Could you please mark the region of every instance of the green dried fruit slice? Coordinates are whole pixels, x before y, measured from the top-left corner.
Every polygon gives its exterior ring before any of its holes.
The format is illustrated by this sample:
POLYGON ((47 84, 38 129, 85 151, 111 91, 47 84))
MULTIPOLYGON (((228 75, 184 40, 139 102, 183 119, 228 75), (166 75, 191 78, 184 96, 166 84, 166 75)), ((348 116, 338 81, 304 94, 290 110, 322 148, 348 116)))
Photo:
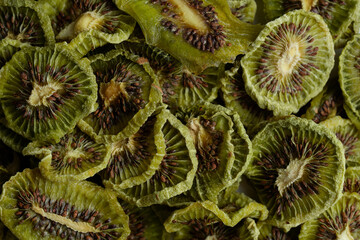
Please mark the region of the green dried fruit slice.
POLYGON ((239 114, 241 122, 249 129, 254 127, 255 125, 268 120, 273 116, 272 112, 267 110, 261 109, 258 105, 247 93, 245 89, 245 85, 242 76, 242 69, 239 64, 239 61, 236 61, 234 67, 224 73, 226 74, 221 78, 222 87, 221 88, 223 94, 222 96, 224 100, 226 107, 234 111, 239 114))
POLYGON ((57 141, 70 130, 74 128, 75 124, 82 118, 91 112, 95 103, 96 97, 96 83, 95 78, 86 59, 80 60, 75 60, 64 44, 59 44, 53 49, 48 47, 42 48, 30 48, 19 51, 13 57, 2 69, 1 75, 2 79, 0 83, 0 95, 2 107, 6 118, 6 125, 15 132, 31 140, 48 141, 57 141))
POLYGON ((236 16, 239 20, 246 22, 251 23, 254 21, 257 8, 257 5, 255 0, 227 0, 231 10, 232 14, 236 16))
POLYGON ((123 0, 117 0, 116 3, 118 7, 134 17, 142 29, 148 44, 156 46, 166 51, 180 61, 192 72, 199 73, 208 67, 214 66, 216 67, 223 62, 232 62, 237 55, 246 52, 250 44, 256 37, 262 27, 242 22, 232 15, 228 4, 226 0, 217 1, 211 0, 197 1, 199 0, 168 0, 164 1, 156 0, 135 0, 131 1, 123 0))
POLYGON ((27 169, 13 177, 4 186, 0 201, 0 210, 1 219, 6 226, 20 239, 85 239, 91 237, 94 239, 101 239, 101 237, 108 239, 125 239, 130 232, 128 224, 128 218, 123 211, 114 194, 109 191, 89 182, 72 182, 58 183, 49 181, 42 177, 38 169, 31 170, 27 169))
POLYGON ((20 135, 8 128, 3 124, 1 123, 1 119, 0 121, 0 140, 6 145, 16 152, 21 153, 22 153, 23 149, 29 144, 29 140, 20 135))
POLYGON ((351 240, 360 238, 360 210, 359 212, 360 204, 360 196, 356 192, 351 194, 346 194, 339 200, 330 208, 322 214, 315 219, 311 220, 307 222, 302 226, 301 231, 299 236, 299 240, 309 240, 314 239, 318 240, 333 239, 347 239, 351 240))
POLYGON ((259 222, 257 225, 258 228, 260 233, 258 240, 292 240, 291 235, 278 228, 265 223, 266 222, 259 222))
POLYGON ((83 180, 92 176, 99 172, 107 166, 110 156, 110 147, 102 143, 97 143, 86 134, 76 127, 73 130, 61 138, 59 142, 55 144, 43 143, 35 141, 30 143, 23 151, 23 155, 34 155, 41 160, 39 167, 42 175, 46 178, 52 181, 58 181, 60 182, 69 180, 76 181, 83 180))
POLYGON ((355 35, 353 39, 347 43, 340 56, 339 61, 339 80, 343 95, 347 106, 344 107, 350 118, 359 129, 359 124, 360 108, 359 93, 358 89, 360 88, 359 82, 360 78, 360 35, 355 35))
POLYGON ((354 192, 360 194, 360 167, 348 167, 346 170, 344 183, 343 192, 353 193, 354 192))
POLYGON ((345 170, 345 160, 344 149, 341 143, 334 134, 324 127, 316 124, 313 121, 295 117, 289 117, 268 124, 257 134, 253 140, 253 156, 252 161, 247 170, 247 175, 257 192, 261 203, 267 206, 269 211, 269 216, 268 220, 269 224, 289 230, 291 227, 295 227, 308 220, 317 216, 331 206, 341 196, 345 170))
POLYGON ((170 198, 180 194, 190 189, 193 182, 197 167, 197 162, 195 152, 194 144, 192 140, 188 129, 167 110, 163 110, 157 118, 162 119, 162 124, 161 131, 165 140, 165 154, 152 177, 145 182, 136 186, 119 191, 118 192, 121 197, 127 201, 135 204, 139 207, 148 206, 161 203, 170 198))
POLYGON ((145 122, 150 115, 154 112, 158 104, 161 100, 161 95, 156 78, 154 74, 145 70, 144 67, 124 57, 118 52, 114 50, 105 55, 101 55, 92 61, 91 65, 95 74, 98 87, 97 92, 98 97, 96 110, 86 117, 81 122, 80 127, 89 127, 93 129, 92 135, 97 139, 108 141, 117 141, 120 134, 124 134, 125 136, 129 136, 136 132, 145 122))
POLYGON ((359 130, 354 126, 350 120, 341 118, 340 116, 336 116, 323 122, 320 124, 331 130, 342 143, 344 147, 345 151, 346 165, 349 166, 360 166, 360 134, 359 130))
POLYGON ((126 41, 116 46, 118 47, 116 48, 129 58, 138 63, 149 63, 151 67, 159 77, 160 86, 162 90, 162 95, 163 103, 167 104, 172 109, 176 109, 180 106, 190 105, 200 100, 211 102, 217 97, 217 93, 220 86, 218 81, 219 69, 215 68, 208 68, 200 74, 196 74, 191 72, 182 64, 167 53, 155 47, 149 46, 144 42, 126 41))
POLYGON ((335 53, 332 39, 327 26, 324 22, 321 17, 316 14, 299 10, 290 12, 283 16, 267 24, 255 41, 251 50, 242 58, 241 62, 246 91, 258 103, 261 108, 272 110, 275 115, 286 115, 296 112, 312 98, 316 96, 321 91, 329 77, 330 72, 334 65, 334 59, 335 53))
POLYGON ((151 116, 138 131, 129 137, 124 136, 117 141, 110 143, 111 155, 109 162, 105 169, 101 174, 104 185, 110 188, 118 190, 129 188, 144 183, 154 175, 165 154, 165 141, 161 129, 166 120, 163 115, 159 115, 155 116, 151 116))
POLYGON ((109 43, 116 44, 128 39, 130 35, 133 31, 136 23, 134 19, 118 9, 112 1, 108 0, 91 0, 87 1, 81 0, 68 0, 66 1, 53 1, 53 3, 45 3, 45 5, 52 5, 54 10, 52 17, 52 24, 56 37, 56 41, 67 41, 72 49, 81 57, 85 55, 91 50, 109 43))

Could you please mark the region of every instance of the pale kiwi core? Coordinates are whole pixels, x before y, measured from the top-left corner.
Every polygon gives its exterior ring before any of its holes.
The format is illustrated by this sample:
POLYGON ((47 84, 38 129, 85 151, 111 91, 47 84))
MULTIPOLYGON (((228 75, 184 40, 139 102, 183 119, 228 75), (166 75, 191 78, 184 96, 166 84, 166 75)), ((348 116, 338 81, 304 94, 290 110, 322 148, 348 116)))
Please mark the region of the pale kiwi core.
POLYGON ((123 82, 119 83, 115 82, 113 78, 110 82, 106 83, 101 83, 100 86, 100 95, 106 107, 109 107, 113 101, 117 99, 120 95, 127 97, 127 92, 125 88, 126 87, 126 83, 123 82))
POLYGON ((35 107, 40 106, 49 106, 48 98, 58 91, 62 89, 61 85, 55 82, 51 82, 46 85, 42 86, 36 83, 33 83, 33 87, 32 91, 28 100, 28 102, 30 105, 35 107))
POLYGON ((287 79, 287 77, 292 75, 293 71, 297 65, 301 60, 302 54, 302 49, 301 45, 297 39, 289 39, 289 43, 288 44, 283 51, 283 52, 280 56, 276 65, 277 67, 277 71, 280 76, 278 76, 278 79, 283 79, 283 80, 287 79))

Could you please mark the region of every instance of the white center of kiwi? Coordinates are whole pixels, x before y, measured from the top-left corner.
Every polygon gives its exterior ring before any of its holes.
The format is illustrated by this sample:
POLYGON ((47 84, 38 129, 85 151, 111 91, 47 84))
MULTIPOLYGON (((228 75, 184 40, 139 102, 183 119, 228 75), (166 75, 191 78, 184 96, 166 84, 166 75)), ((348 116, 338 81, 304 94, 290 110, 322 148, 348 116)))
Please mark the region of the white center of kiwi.
POLYGON ((119 97, 121 95, 126 97, 127 99, 128 95, 126 89, 126 83, 124 82, 118 83, 116 82, 112 79, 110 82, 106 83, 101 83, 100 86, 100 95, 103 100, 105 107, 109 107, 113 101, 119 97))
POLYGON ((100 230, 95 228, 90 224, 86 222, 75 222, 67 218, 53 213, 47 212, 45 212, 42 208, 35 205, 32 205, 32 210, 36 213, 48 219, 58 223, 62 225, 64 225, 73 230, 76 231, 84 233, 91 232, 100 232, 100 230))
POLYGON ((214 235, 210 236, 207 236, 205 240, 217 240, 217 237, 214 235))
POLYGON ((77 149, 79 148, 75 149, 72 149, 67 151, 65 156, 64 159, 66 162, 67 160, 68 159, 74 159, 81 158, 85 156, 85 152, 81 149, 77 149))
POLYGON ((310 11, 312 7, 316 5, 318 1, 319 0, 301 0, 302 4, 302 9, 307 10, 305 11, 310 11))
POLYGON ((126 150, 127 151, 132 153, 136 152, 137 147, 137 143, 135 139, 134 138, 134 134, 133 136, 117 142, 114 142, 111 146, 111 155, 113 156, 118 155, 126 150))
POLYGON ((198 118, 193 118, 188 121, 187 126, 189 129, 195 144, 198 148, 201 148, 202 146, 206 146, 208 145, 210 140, 211 140, 211 136, 206 130, 200 123, 198 118))
POLYGON ((34 83, 32 91, 30 96, 27 102, 32 106, 36 107, 39 106, 49 106, 49 103, 47 99, 60 89, 62 89, 61 85, 55 82, 51 82, 53 83, 47 83, 49 84, 43 86, 39 85, 36 83, 34 83))
POLYGON ((282 76, 278 79, 285 79, 288 75, 292 74, 294 68, 301 59, 300 45, 299 45, 298 41, 294 40, 295 41, 289 41, 289 43, 284 50, 283 54, 280 57, 277 64, 277 68, 279 72, 282 76))
POLYGON ((338 234, 336 239, 339 240, 354 240, 354 238, 351 233, 350 230, 349 226, 347 225, 345 229, 339 234, 338 234))
POLYGON ((307 162, 307 161, 303 160, 299 160, 297 159, 295 160, 291 160, 288 166, 284 169, 277 169, 278 172, 278 176, 275 182, 278 188, 278 190, 281 196, 282 196, 287 187, 288 187, 303 176, 307 162))
POLYGON ((189 5, 186 1, 180 0, 168 0, 170 1, 172 5, 176 6, 179 11, 179 15, 181 15, 182 21, 187 25, 193 28, 198 30, 200 32, 208 32, 209 28, 208 26, 198 12, 190 6, 189 5))

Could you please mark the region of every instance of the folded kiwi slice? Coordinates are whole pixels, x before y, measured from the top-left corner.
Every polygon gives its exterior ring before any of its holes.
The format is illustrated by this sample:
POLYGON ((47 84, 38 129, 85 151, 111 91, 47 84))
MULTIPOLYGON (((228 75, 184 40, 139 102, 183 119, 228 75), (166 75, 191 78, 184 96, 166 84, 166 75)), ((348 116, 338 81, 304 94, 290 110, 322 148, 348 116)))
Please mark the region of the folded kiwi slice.
POLYGON ((309 240, 314 239, 318 240, 333 239, 360 239, 360 213, 359 209, 360 199, 360 195, 356 193, 346 194, 340 199, 330 208, 322 214, 316 218, 307 222, 302 226, 301 231, 299 236, 299 240, 309 240))
POLYGON ((304 105, 321 91, 329 78, 330 72, 334 65, 334 57, 335 55, 333 42, 327 26, 324 22, 321 17, 316 14, 300 10, 290 12, 283 16, 267 24, 253 44, 252 49, 242 58, 241 62, 246 91, 258 103, 261 108, 271 110, 277 115, 287 115, 291 113, 295 113, 304 105))
POLYGON ((79 125, 82 128, 91 128, 93 131, 92 135, 100 141, 111 141, 118 140, 120 133, 129 136, 137 131, 154 111, 161 100, 161 95, 156 77, 153 72, 144 70, 144 67, 132 61, 121 55, 118 51, 114 50, 104 55, 99 55, 92 60, 91 66, 96 77, 97 87, 97 103, 96 110, 83 119, 79 125))
POLYGON ((199 73, 208 67, 213 66, 217 67, 222 62, 232 62, 237 55, 246 52, 250 44, 256 37, 262 27, 242 22, 233 15, 226 0, 217 1, 211 0, 168 0, 164 1, 156 0, 135 0, 131 1, 123 0, 114 1, 119 8, 131 15, 139 24, 145 36, 147 43, 158 47, 169 53, 184 64, 186 68, 192 72, 199 73))
POLYGON ((245 22, 252 23, 254 20, 257 8, 257 5, 255 0, 227 0, 231 10, 232 14, 234 15, 240 20, 245 22))
POLYGON ((355 126, 350 120, 341 118, 340 116, 336 116, 325 121, 320 123, 322 125, 326 127, 331 130, 342 143, 344 147, 345 151, 346 165, 349 166, 360 166, 360 160, 359 162, 360 152, 360 133, 355 126))
POLYGON ((343 191, 349 193, 356 193, 360 194, 360 167, 349 167, 346 169, 344 185, 343 191))
POLYGON ((138 185, 122 190, 116 189, 121 198, 138 206, 139 207, 143 207, 161 203, 170 198, 180 194, 190 189, 193 182, 197 167, 197 162, 195 148, 189 130, 174 116, 167 110, 162 110, 162 112, 157 116, 162 122, 161 132, 165 141, 165 155, 156 168, 151 167, 156 170, 150 179, 138 185))
POLYGON ((258 228, 260 233, 258 240, 290 240, 292 239, 290 234, 285 232, 281 229, 270 225, 265 222, 259 222, 257 225, 258 228))
POLYGON ((172 109, 176 110, 179 106, 190 105, 200 100, 211 102, 217 97, 217 93, 220 86, 218 79, 221 68, 208 68, 198 75, 192 72, 169 54, 155 47, 147 45, 144 41, 126 41, 116 46, 116 48, 129 58, 141 64, 144 63, 149 63, 151 67, 159 77, 159 81, 162 92, 162 97, 163 103, 167 104, 172 109))
POLYGON ((113 193, 89 182, 70 182, 58 183, 50 181, 42 177, 38 169, 26 169, 13 177, 3 187, 3 192, 0 199, 0 217, 4 224, 20 239, 102 239, 126 239, 130 232, 128 223, 128 219, 113 193))
POLYGON ((320 214, 332 205, 339 198, 342 193, 345 169, 345 160, 344 149, 341 143, 332 132, 323 126, 319 126, 312 121, 296 117, 288 117, 267 124, 253 139, 253 156, 250 164, 247 170, 247 175, 257 192, 261 203, 267 206, 269 213, 268 223, 288 230, 320 214))
POLYGON ((97 143, 86 134, 76 127, 72 131, 68 133, 60 139, 60 141, 54 144, 48 143, 43 143, 35 141, 30 143, 23 151, 23 155, 33 155, 40 159, 39 168, 44 177, 52 181, 65 181, 69 180, 76 181, 83 180, 92 176, 99 172, 107 166, 110 156, 110 150, 109 146, 102 143, 97 143))
POLYGON ((2 68, 0 87, 0 96, 7 126, 17 133, 31 140, 46 141, 57 141, 76 125, 79 120, 93 111, 96 98, 96 84, 95 77, 91 71, 89 63, 86 59, 80 60, 76 60, 63 43, 52 48, 48 47, 42 48, 28 48, 15 53, 11 60, 2 68))

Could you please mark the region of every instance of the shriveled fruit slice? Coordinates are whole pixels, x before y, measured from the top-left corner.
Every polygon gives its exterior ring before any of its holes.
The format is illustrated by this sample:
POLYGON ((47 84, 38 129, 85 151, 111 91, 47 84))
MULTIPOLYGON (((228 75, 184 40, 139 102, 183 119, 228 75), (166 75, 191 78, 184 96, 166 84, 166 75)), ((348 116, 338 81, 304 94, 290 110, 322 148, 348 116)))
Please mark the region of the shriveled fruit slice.
POLYGON ((9 39, 16 40, 21 43, 28 43, 34 46, 54 45, 55 39, 54 34, 51 28, 51 23, 49 18, 46 14, 42 14, 42 9, 34 2, 25 0, 1 0, 0 3, 0 40, 9 39))
POLYGON ((34 155, 41 160, 39 167, 42 175, 46 178, 52 181, 65 181, 69 180, 76 181, 83 180, 92 176, 104 169, 108 163, 110 155, 110 147, 102 143, 97 143, 85 133, 80 131, 77 127, 63 137, 62 137, 58 143, 53 144, 37 142, 38 141, 32 142, 23 150, 23 155, 34 155))
POLYGON ((261 202, 269 208, 269 224, 288 230, 320 214, 332 205, 341 196, 345 170, 345 160, 344 149, 341 143, 336 136, 323 126, 316 125, 313 121, 295 117, 287 117, 287 118, 275 121, 268 124, 257 134, 253 140, 253 156, 252 161, 247 170, 247 175, 257 192, 261 202))
POLYGON ((42 48, 30 48, 19 51, 13 57, 2 69, 0 87, 0 95, 2 107, 6 118, 6 122, 7 126, 17 133, 31 140, 48 141, 57 141, 76 125, 79 120, 93 111, 96 98, 96 83, 95 78, 86 59, 80 60, 76 60, 67 49, 66 45, 60 44, 53 49, 48 47, 42 48))
POLYGON ((343 190, 345 192, 352 193, 354 192, 360 194, 360 167, 349 167, 346 169, 344 185, 343 190))
POLYGON ((96 110, 86 117, 81 122, 80 127, 86 126, 92 128, 94 137, 98 139, 102 138, 106 141, 116 141, 122 133, 126 136, 130 136, 138 130, 155 110, 158 104, 161 100, 161 95, 155 75, 147 71, 140 65, 124 57, 118 52, 114 50, 105 55, 101 55, 94 59, 91 64, 98 86, 97 93, 98 97, 96 110))
POLYGON ((316 97, 311 100, 311 104, 307 110, 305 114, 302 115, 302 117, 313 120, 315 123, 319 123, 335 116, 336 116, 343 103, 343 99, 340 88, 338 84, 338 80, 334 81, 334 79, 330 79, 323 89, 316 97))
POLYGON ((130 136, 124 136, 118 140, 110 143, 111 155, 108 165, 101 174, 105 186, 118 190, 132 187, 145 182, 152 177, 165 155, 165 142, 161 130, 166 120, 162 114, 157 116, 151 116, 137 132, 130 136))
POLYGON ((340 116, 337 116, 320 123, 324 126, 331 130, 342 143, 344 147, 345 151, 346 165, 349 166, 360 166, 360 134, 359 130, 354 126, 350 120, 341 118, 340 116))
POLYGON ((221 88, 223 94, 222 96, 224 100, 226 107, 234 111, 239 114, 241 122, 243 123, 245 127, 250 128, 254 127, 255 125, 268 120, 273 116, 272 112, 267 110, 261 109, 258 105, 247 93, 245 89, 245 85, 242 76, 242 69, 240 66, 240 62, 236 61, 234 67, 224 73, 226 74, 221 78, 222 87, 221 88))
POLYGON ((23 149, 29 144, 29 140, 20 135, 8 128, 3 124, 1 123, 1 119, 0 121, 0 139, 2 142, 13 150, 19 153, 22 153, 23 149))
POLYGON ((335 55, 333 42, 327 26, 324 22, 321 17, 316 14, 299 10, 290 12, 283 16, 267 24, 253 44, 252 49, 242 58, 241 62, 246 91, 258 103, 261 108, 272 110, 275 115, 286 115, 296 112, 312 98, 316 96, 321 91, 329 77, 330 72, 334 65, 334 57, 335 55))
POLYGON ((359 120, 360 116, 360 109, 359 92, 360 86, 359 82, 360 78, 360 35, 355 35, 353 39, 347 43, 340 56, 339 61, 339 80, 342 91, 346 104, 345 109, 349 117, 357 127, 359 130, 360 128, 359 120))
POLYGON ((155 47, 149 46, 144 42, 126 41, 116 46, 118 47, 116 48, 129 58, 139 63, 149 63, 151 67, 159 77, 160 86, 162 90, 162 95, 163 103, 166 103, 172 109, 176 109, 180 106, 192 105, 195 102, 201 100, 211 102, 217 97, 217 93, 220 86, 218 79, 220 69, 216 68, 208 68, 200 74, 196 74, 190 71, 182 64, 167 53, 155 47))
POLYGON ((257 225, 258 228, 260 233, 258 240, 292 240, 291 235, 278 228, 265 223, 266 222, 259 222, 257 225))
POLYGON ((255 0, 227 0, 231 10, 232 14, 234 15, 240 20, 245 22, 252 23, 254 20, 257 8, 257 5, 255 0))
POLYGON ((155 173, 147 181, 133 187, 118 191, 120 196, 127 201, 135 204, 140 207, 149 206, 155 204, 161 203, 172 197, 180 194, 190 189, 193 182, 197 167, 197 162, 195 148, 188 129, 167 110, 162 110, 162 112, 156 117, 161 120, 161 132, 165 141, 165 155, 155 169, 155 173))
POLYGON ((49 181, 42 177, 38 169, 31 170, 26 168, 23 172, 19 173, 10 179, 4 186, 0 201, 0 210, 1 219, 8 228, 20 239, 91 239, 125 239, 130 232, 128 224, 128 218, 123 211, 114 194, 109 191, 89 182, 72 182, 58 183, 49 181))
POLYGON ((90 50, 104 45, 108 43, 116 44, 128 39, 130 35, 133 31, 136 23, 134 19, 117 8, 111 0, 72 0, 60 1, 58 0, 51 3, 44 1, 39 5, 52 5, 54 10, 52 17, 52 25, 55 32, 57 42, 58 41, 67 41, 72 49, 81 57, 87 54, 90 50))
MULTIPOLYGON (((175 240, 190 239, 231 239, 235 240, 246 239, 257 239, 259 233, 255 221, 246 219, 233 227, 230 227, 225 224, 219 216, 220 213, 218 209, 210 210, 204 208, 201 202, 196 202, 185 208, 177 210, 168 218, 164 224, 166 231, 175 233, 174 238, 175 240), (249 238, 252 236, 256 238, 249 238)), ((216 206, 215 204, 208 201, 203 202, 204 203, 212 204, 216 206)))
POLYGON ((307 222, 302 226, 301 231, 299 236, 299 240, 308 240, 315 239, 313 240, 343 239, 354 240, 360 238, 360 196, 356 192, 351 194, 346 194, 330 208, 322 214, 315 219, 311 220, 307 222))
POLYGON ((168 0, 164 1, 156 0, 135 0, 131 1, 123 0, 117 0, 116 3, 118 7, 128 13, 136 19, 142 29, 148 44, 156 46, 166 51, 180 61, 192 72, 199 73, 208 67, 214 66, 217 67, 222 62, 232 62, 237 55, 246 52, 250 44, 256 37, 262 27, 242 22, 232 15, 228 4, 226 0, 217 1, 211 0, 168 0))

